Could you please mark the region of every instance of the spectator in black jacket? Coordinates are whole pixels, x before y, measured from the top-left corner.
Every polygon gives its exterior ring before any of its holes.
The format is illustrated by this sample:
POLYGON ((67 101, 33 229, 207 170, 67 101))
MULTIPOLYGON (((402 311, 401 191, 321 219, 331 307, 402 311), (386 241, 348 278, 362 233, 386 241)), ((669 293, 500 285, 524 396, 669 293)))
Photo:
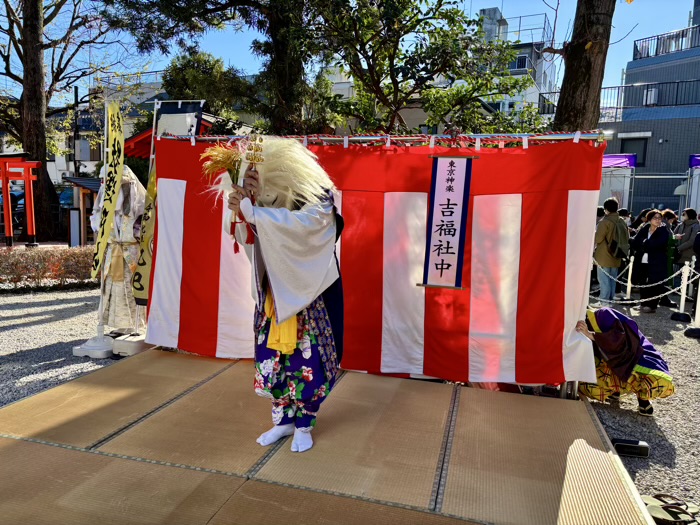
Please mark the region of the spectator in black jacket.
POLYGON ((636 231, 637 230, 646 224, 647 220, 646 217, 648 213, 652 209, 643 209, 640 213, 635 220, 631 223, 630 227, 636 231))
POLYGON ((664 283, 668 276, 667 271, 667 247, 670 234, 668 228, 664 225, 662 213, 656 208, 647 213, 647 224, 641 227, 630 243, 635 249, 635 260, 639 267, 639 285, 655 284, 654 286, 641 288, 642 312, 647 313, 655 313, 659 300, 649 298, 664 294, 664 283))

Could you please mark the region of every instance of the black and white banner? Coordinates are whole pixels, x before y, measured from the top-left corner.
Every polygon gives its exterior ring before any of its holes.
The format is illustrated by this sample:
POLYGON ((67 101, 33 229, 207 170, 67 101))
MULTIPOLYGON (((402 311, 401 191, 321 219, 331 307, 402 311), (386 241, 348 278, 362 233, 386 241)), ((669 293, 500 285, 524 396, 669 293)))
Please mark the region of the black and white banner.
POLYGON ((426 252, 423 280, 422 286, 432 286, 458 288, 462 288, 462 272, 464 260, 464 250, 473 158, 461 157, 434 157, 433 162, 433 169, 430 198, 426 252))

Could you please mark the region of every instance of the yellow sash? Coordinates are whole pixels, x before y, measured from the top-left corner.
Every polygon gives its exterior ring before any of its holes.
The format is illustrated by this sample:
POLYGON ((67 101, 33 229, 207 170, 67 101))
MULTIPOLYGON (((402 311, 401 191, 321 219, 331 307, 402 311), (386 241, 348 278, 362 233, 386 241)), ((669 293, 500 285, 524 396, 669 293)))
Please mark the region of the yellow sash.
POLYGON ((112 253, 110 266, 108 274, 112 277, 112 282, 120 282, 124 281, 124 254, 122 246, 120 243, 113 243, 112 248, 112 253))
POLYGON ((598 324, 593 310, 587 310, 587 317, 592 327, 594 332, 598 333, 602 333, 602 330, 600 329, 598 324))
POLYGON ((274 303, 272 299, 272 293, 268 290, 264 306, 266 316, 271 319, 270 328, 270 332, 268 336, 267 346, 269 349, 278 351, 283 354, 292 354, 296 348, 297 344, 297 319, 296 315, 279 325, 276 320, 274 308, 274 303))

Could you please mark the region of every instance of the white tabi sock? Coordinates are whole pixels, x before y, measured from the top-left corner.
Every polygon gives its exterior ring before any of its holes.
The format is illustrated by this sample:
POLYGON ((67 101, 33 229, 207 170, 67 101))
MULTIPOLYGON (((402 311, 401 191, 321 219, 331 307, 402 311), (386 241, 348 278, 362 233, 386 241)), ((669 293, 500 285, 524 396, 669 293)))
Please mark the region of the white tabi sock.
POLYGON ((263 446, 268 446, 276 442, 282 438, 288 436, 292 435, 294 432, 294 427, 293 423, 282 425, 277 425, 273 427, 273 428, 262 434, 257 438, 256 442, 263 446))
POLYGON ((294 431, 294 435, 291 446, 291 452, 304 452, 312 448, 313 444, 313 440, 309 431, 304 432, 297 428, 294 431))

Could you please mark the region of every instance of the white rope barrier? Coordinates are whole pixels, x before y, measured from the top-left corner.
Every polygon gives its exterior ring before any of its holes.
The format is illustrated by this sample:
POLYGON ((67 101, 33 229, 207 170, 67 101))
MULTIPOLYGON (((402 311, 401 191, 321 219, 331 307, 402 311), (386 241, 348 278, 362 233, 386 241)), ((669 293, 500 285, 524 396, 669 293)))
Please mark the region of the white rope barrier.
MULTIPOLYGON (((643 299, 634 299, 620 301, 603 299, 598 299, 601 303, 612 304, 618 304, 623 306, 627 306, 644 303, 665 297, 674 293, 678 293, 681 288, 680 287, 674 289, 652 297, 646 297, 643 299)), ((700 277, 700 276, 693 277, 693 282, 697 281, 700 277)))
MULTIPOLYGON (((676 293, 683 289, 681 285, 680 287, 670 290, 662 294, 652 297, 636 300, 612 300, 598 299, 599 302, 609 304, 632 305, 655 300, 676 293)), ((700 272, 693 272, 697 274, 693 278, 688 280, 686 284, 697 281, 700 277, 700 272)), ((660 283, 654 283, 657 285, 662 283, 666 281, 666 279, 660 283)))
MULTIPOLYGON (((683 270, 682 268, 675 273, 667 277, 662 281, 658 283, 649 284, 645 285, 635 285, 634 288, 646 288, 655 286, 667 281, 681 274, 683 270)), ((594 264, 600 268, 604 275, 618 283, 624 285, 628 285, 630 280, 628 277, 628 281, 622 281, 612 276, 606 272, 604 267, 600 266, 594 258, 593 260, 594 264)), ((622 275, 631 265, 630 263, 618 274, 622 275)))

